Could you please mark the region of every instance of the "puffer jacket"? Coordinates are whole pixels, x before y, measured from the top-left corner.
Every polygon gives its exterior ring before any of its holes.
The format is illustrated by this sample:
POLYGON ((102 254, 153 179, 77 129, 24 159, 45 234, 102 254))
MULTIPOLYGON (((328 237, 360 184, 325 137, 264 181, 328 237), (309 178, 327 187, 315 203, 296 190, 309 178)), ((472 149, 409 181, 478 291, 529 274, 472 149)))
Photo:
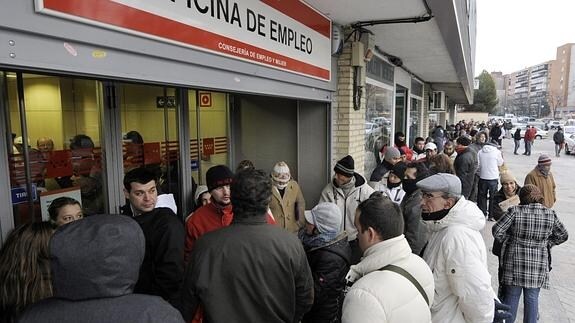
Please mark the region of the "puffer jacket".
POLYGON ((340 208, 341 212, 344 217, 344 221, 341 222, 343 226, 341 231, 346 231, 348 235, 348 241, 356 240, 357 234, 357 229, 355 228, 354 221, 356 209, 361 202, 369 198, 369 197, 375 190, 367 184, 365 178, 361 175, 357 173, 354 173, 355 182, 355 186, 346 197, 346 195, 342 189, 336 186, 334 180, 330 183, 322 190, 319 202, 328 202, 335 203, 340 208))
POLYGON ((54 297, 43 300, 28 307, 18 321, 23 323, 34 322, 56 323, 89 322, 95 323, 120 322, 143 322, 184 323, 181 314, 160 297, 133 293, 145 252, 145 238, 138 224, 130 218, 118 215, 94 215, 68 224, 58 229, 50 241, 52 281, 54 293, 54 297))
POLYGON ((491 278, 487 266, 487 257, 485 244, 480 231, 485 225, 485 217, 476 204, 461 197, 445 217, 437 221, 426 221, 425 223, 431 233, 428 244, 424 252, 423 257, 433 271, 435 283, 435 299, 431 309, 433 322, 444 322, 457 323, 461 322, 486 323, 493 321, 495 294, 491 286, 491 278))
POLYGON ((305 245, 307 257, 312 273, 314 281, 314 303, 310 311, 303 316, 302 323, 324 323, 339 322, 339 307, 343 300, 342 293, 346 283, 345 278, 351 262, 351 250, 345 233, 341 233, 336 239, 322 246, 307 250, 305 245))
POLYGON ((501 153, 498 148, 490 144, 485 144, 482 148, 478 153, 478 157, 479 175, 481 179, 486 180, 490 180, 499 179, 499 167, 503 165, 504 161, 502 157, 501 153))
POLYGON ((366 250, 360 263, 351 267, 347 277, 348 281, 353 283, 344 300, 342 320, 343 323, 408 322, 431 322, 431 315, 429 307, 424 298, 416 287, 408 279, 397 273, 380 269, 390 264, 400 267, 409 273, 420 283, 431 305, 434 300, 434 284, 433 275, 430 269, 420 257, 413 254, 404 236, 400 235, 373 245, 366 250))

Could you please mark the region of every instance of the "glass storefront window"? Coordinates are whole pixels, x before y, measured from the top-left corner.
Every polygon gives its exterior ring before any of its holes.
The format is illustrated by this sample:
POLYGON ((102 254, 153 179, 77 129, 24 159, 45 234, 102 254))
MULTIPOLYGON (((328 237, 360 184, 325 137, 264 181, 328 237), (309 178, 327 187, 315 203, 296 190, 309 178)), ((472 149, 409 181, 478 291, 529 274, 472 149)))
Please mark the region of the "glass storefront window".
POLYGON ((380 86, 367 83, 366 88, 366 97, 365 136, 365 158, 364 175, 368 178, 380 159, 380 151, 383 146, 390 144, 392 127, 392 116, 394 97, 394 93, 392 89, 380 86))
POLYGON ((30 74, 22 74, 21 89, 15 73, 7 73, 6 78, 8 115, 6 127, 12 132, 13 146, 8 162, 12 195, 12 205, 16 226, 31 221, 48 220, 47 208, 53 199, 62 196, 72 197, 81 203, 84 215, 101 213, 105 212, 106 198, 103 190, 105 177, 102 160, 103 151, 100 145, 100 123, 103 104, 101 83, 93 80, 30 74), (23 111, 19 105, 19 93, 23 94, 23 111), (32 192, 28 195, 28 187, 32 187, 32 192))
POLYGON ((412 147, 414 143, 415 138, 418 137, 418 130, 421 122, 419 113, 421 108, 421 100, 415 98, 411 98, 411 105, 409 119, 409 146, 412 147))
POLYGON ((145 167, 155 172, 158 179, 157 185, 159 194, 173 194, 177 206, 181 205, 179 199, 180 184, 179 177, 179 142, 177 130, 176 115, 177 105, 175 88, 136 84, 119 84, 118 89, 119 105, 121 114, 122 145, 124 174, 134 168, 145 167))

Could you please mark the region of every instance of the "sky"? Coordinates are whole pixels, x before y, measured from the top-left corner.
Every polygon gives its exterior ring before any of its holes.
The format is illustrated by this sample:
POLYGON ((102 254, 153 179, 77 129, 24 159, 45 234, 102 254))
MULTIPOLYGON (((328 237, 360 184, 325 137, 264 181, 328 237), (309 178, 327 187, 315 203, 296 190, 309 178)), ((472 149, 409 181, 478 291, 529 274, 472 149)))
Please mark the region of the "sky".
POLYGON ((555 59, 557 47, 569 43, 575 43, 575 0, 476 0, 477 8, 477 37, 476 44, 475 77, 485 70, 489 72, 499 71, 505 74, 512 73, 521 69, 555 59))

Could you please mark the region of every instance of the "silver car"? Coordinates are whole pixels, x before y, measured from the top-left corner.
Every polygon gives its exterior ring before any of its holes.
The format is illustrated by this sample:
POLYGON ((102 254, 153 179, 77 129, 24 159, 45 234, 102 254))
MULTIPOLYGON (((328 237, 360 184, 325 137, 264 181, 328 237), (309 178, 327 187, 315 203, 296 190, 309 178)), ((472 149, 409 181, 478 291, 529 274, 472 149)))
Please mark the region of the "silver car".
POLYGON ((565 134, 565 153, 569 155, 575 153, 575 134, 565 134))

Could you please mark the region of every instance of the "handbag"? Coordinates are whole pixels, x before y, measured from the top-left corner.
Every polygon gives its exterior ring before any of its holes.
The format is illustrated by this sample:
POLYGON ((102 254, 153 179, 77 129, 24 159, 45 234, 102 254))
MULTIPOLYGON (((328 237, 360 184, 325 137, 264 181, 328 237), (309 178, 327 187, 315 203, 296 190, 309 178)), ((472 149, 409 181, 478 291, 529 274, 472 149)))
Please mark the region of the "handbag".
POLYGON ((399 274, 409 280, 416 288, 420 293, 429 307, 429 301, 427 295, 420 284, 419 283, 411 274, 402 268, 391 264, 385 266, 378 270, 383 271, 388 270, 399 274))

